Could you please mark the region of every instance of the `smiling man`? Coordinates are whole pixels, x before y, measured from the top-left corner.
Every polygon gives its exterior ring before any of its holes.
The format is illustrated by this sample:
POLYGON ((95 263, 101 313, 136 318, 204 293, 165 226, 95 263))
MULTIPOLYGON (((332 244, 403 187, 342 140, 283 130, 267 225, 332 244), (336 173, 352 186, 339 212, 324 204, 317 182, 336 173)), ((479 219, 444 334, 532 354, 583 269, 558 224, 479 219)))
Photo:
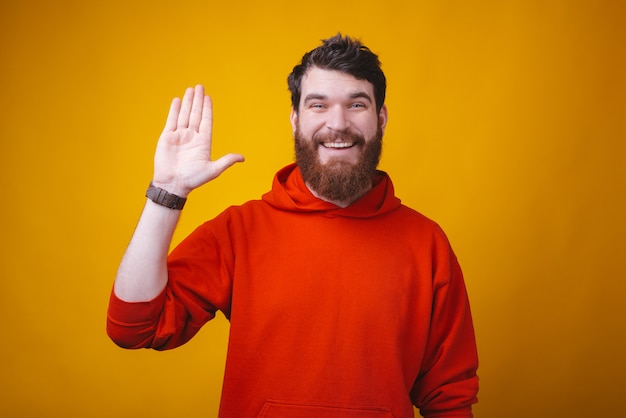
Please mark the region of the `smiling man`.
POLYGON ((167 349, 185 344, 220 309, 230 321, 230 334, 220 413, 221 418, 263 417, 270 418, 412 417, 415 405, 425 417, 471 418, 477 392, 477 353, 469 305, 460 267, 446 237, 437 224, 399 202, 388 174, 377 170, 388 113, 384 104, 386 81, 377 56, 357 40, 337 35, 305 55, 287 79, 292 98, 291 122, 294 134, 296 162, 277 172, 271 190, 261 198, 229 209, 196 229, 168 255, 173 233, 188 194, 244 158, 232 153, 211 161, 212 105, 201 86, 187 90, 182 100, 174 99, 156 151, 154 172, 141 218, 119 268, 109 306, 107 332, 121 347, 167 349))

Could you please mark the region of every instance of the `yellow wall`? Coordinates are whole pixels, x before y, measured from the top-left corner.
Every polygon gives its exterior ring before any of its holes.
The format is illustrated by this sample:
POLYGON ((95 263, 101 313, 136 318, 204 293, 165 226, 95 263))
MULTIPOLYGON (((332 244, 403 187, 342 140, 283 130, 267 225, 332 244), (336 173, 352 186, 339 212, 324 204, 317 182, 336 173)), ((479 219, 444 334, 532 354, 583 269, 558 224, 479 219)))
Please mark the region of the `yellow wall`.
POLYGON ((215 153, 242 152, 248 159, 211 185, 193 193, 175 240, 228 205, 257 197, 269 187, 273 173, 292 158, 285 77, 302 53, 338 31, 358 36, 380 54, 389 80, 388 103, 390 115, 382 167, 391 173, 403 201, 438 221, 448 233, 464 268, 473 306, 481 359, 481 401, 474 411, 481 418, 623 417, 626 281, 626 191, 626 5, 618 0, 345 1, 341 2, 173 1, 138 0, 74 1, 9 0, 0 4, 0 173, 1 177, 0 310, 0 417, 55 417, 216 416, 228 324, 220 317, 185 347, 166 353, 120 350, 107 339, 104 328, 108 294, 117 266, 143 204, 142 195, 150 179, 152 154, 172 97, 195 83, 204 83, 215 101, 215 153))

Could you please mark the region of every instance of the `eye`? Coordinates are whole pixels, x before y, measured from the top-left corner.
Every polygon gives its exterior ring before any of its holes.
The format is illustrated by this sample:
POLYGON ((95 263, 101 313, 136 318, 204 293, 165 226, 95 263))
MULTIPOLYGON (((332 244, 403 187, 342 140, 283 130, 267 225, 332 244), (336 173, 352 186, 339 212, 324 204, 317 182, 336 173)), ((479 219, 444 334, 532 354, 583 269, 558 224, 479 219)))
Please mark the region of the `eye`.
POLYGON ((364 108, 366 108, 366 105, 364 103, 360 102, 355 102, 350 105, 351 108, 359 109, 364 108))

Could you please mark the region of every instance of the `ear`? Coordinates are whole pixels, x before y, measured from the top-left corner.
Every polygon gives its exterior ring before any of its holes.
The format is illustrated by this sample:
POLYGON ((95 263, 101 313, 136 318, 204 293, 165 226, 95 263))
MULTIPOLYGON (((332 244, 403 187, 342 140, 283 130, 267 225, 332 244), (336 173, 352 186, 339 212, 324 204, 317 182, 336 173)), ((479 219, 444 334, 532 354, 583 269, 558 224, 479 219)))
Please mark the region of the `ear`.
POLYGON ((381 128, 381 129, 384 134, 385 129, 388 119, 388 110, 386 105, 383 105, 380 111, 379 116, 379 121, 381 128))
POLYGON ((295 134, 297 123, 298 115, 296 110, 292 108, 290 116, 290 120, 293 134, 295 134))

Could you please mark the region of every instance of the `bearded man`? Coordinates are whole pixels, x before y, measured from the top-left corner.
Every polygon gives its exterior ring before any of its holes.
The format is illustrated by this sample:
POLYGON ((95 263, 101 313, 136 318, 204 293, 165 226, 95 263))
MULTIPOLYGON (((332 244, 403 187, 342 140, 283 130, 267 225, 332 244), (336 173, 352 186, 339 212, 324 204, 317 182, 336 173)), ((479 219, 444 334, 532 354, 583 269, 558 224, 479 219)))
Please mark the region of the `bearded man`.
POLYGON ((185 344, 220 309, 230 321, 230 335, 220 411, 221 418, 264 417, 303 418, 380 417, 412 418, 414 405, 424 417, 471 418, 477 392, 477 353, 468 299, 460 267, 446 237, 437 224, 399 202, 388 174, 377 170, 388 114, 385 101, 386 81, 377 56, 357 40, 337 34, 306 54, 287 79, 292 99, 291 124, 294 132, 296 161, 276 173, 271 190, 261 198, 227 210, 198 228, 167 255, 179 214, 190 192, 244 159, 236 153, 210 160, 212 112, 211 102, 201 85, 187 90, 182 100, 174 99, 156 151, 154 173, 142 215, 118 271, 110 301, 107 326, 108 335, 121 347, 167 349, 185 344))

